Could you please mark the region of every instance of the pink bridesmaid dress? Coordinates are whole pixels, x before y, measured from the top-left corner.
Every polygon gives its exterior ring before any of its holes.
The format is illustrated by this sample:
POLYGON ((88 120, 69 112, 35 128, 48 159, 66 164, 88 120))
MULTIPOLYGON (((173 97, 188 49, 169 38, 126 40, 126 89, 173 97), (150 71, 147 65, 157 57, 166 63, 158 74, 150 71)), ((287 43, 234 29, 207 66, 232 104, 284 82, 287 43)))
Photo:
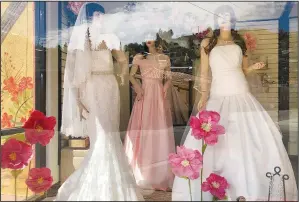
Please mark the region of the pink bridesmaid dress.
POLYGON ((125 149, 129 162, 132 167, 137 184, 142 188, 147 189, 166 190, 172 188, 174 177, 168 163, 168 155, 175 151, 175 145, 170 107, 168 100, 164 98, 163 89, 163 79, 165 75, 165 71, 170 62, 163 63, 159 60, 141 59, 134 58, 133 63, 139 66, 142 79, 142 88, 144 92, 143 98, 139 102, 136 98, 131 115, 125 140, 125 149))

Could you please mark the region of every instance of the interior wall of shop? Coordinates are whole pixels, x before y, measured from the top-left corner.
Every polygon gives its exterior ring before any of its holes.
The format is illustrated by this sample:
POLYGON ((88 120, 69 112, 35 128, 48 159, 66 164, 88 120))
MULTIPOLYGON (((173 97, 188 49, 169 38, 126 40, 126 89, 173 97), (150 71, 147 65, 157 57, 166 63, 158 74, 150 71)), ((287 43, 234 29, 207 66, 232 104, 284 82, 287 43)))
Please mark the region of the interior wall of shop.
POLYGON ((272 119, 276 122, 278 122, 278 23, 277 19, 272 21, 248 22, 242 22, 238 23, 238 27, 240 33, 244 34, 245 32, 250 33, 255 37, 257 41, 256 46, 257 48, 252 53, 250 57, 251 63, 260 62, 263 56, 267 58, 268 68, 264 70, 260 70, 256 73, 266 73, 275 84, 269 85, 269 93, 255 93, 256 97, 260 102, 263 106, 272 105, 272 109, 268 111, 272 119), (263 27, 263 29, 260 28, 263 27))
POLYGON ((289 153, 292 155, 298 155, 298 18, 292 18, 294 19, 290 19, 290 31, 289 50, 290 48, 289 55, 289 63, 290 71, 289 75, 290 79, 289 101, 290 113, 289 117, 290 121, 289 126, 290 135, 289 144, 289 153))

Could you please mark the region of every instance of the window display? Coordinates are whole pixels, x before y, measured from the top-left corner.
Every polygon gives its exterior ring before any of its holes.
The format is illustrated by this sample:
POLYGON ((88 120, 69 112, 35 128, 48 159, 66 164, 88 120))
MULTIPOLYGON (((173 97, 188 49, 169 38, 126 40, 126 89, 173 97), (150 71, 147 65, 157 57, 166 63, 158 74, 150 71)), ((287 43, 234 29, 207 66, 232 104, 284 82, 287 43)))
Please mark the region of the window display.
MULTIPOLYGON (((47 200, 141 200, 150 201, 257 200, 297 200, 298 138, 298 2, 153 2, 105 1, 97 2, 50 1, 46 2, 1 2, 2 32, 1 43, 1 142, 6 148, 7 159, 14 161, 7 148, 14 136, 27 143, 22 126, 32 111, 39 110, 46 116, 53 116, 58 120, 47 146, 38 141, 33 148, 34 158, 22 171, 18 178, 17 194, 13 194, 14 178, 8 177, 7 168, 2 166, 2 199, 33 200, 47 197, 47 200), (24 181, 28 181, 34 193, 23 188, 24 181), (48 179, 51 173, 51 186, 38 178, 48 179), (46 188, 46 194, 35 192, 46 188)), ((42 121, 32 125, 32 134, 40 134, 48 126, 42 121)))

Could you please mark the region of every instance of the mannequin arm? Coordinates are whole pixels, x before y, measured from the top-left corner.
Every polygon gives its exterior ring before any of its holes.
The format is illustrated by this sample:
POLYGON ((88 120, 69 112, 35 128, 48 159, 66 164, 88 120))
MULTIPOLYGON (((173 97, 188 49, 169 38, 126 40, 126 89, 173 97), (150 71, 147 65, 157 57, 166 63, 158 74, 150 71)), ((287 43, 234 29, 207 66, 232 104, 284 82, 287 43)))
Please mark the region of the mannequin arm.
POLYGON ((115 60, 116 60, 120 67, 120 73, 116 76, 119 76, 121 79, 121 85, 125 84, 124 83, 125 77, 128 73, 128 65, 127 58, 124 52, 122 51, 113 49, 112 51, 112 55, 115 60))
POLYGON ((140 83, 136 80, 135 76, 138 69, 138 65, 134 64, 133 65, 131 68, 130 75, 129 74, 129 79, 132 84, 133 88, 135 91, 136 92, 140 91, 142 89, 140 83))
POLYGON ((201 53, 200 64, 200 77, 195 79, 199 79, 200 88, 199 89, 200 94, 201 92, 201 97, 204 99, 208 99, 209 95, 209 85, 210 81, 209 74, 209 57, 205 51, 204 48, 205 47, 208 45, 209 41, 209 39, 204 39, 201 44, 201 48, 200 53, 201 53))

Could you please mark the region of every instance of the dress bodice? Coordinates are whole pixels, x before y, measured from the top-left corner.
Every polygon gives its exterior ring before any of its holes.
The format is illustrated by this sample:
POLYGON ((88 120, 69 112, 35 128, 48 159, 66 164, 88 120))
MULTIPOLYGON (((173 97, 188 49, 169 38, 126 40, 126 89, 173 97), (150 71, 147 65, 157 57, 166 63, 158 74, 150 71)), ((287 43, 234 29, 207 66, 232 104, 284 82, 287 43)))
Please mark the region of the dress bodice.
POLYGON ((108 49, 106 50, 91 51, 92 57, 92 71, 113 71, 113 61, 111 51, 108 49))
POLYGON ((242 61, 243 57, 241 48, 235 44, 231 44, 229 45, 217 46, 213 48, 210 54, 209 58, 209 62, 212 74, 211 95, 228 95, 244 93, 249 91, 248 85, 244 74, 242 68, 242 61))
POLYGON ((155 59, 146 59, 134 58, 133 64, 135 64, 139 66, 141 74, 142 79, 155 79, 162 80, 166 75, 166 69, 170 64, 168 58, 164 57, 159 57, 155 59))

